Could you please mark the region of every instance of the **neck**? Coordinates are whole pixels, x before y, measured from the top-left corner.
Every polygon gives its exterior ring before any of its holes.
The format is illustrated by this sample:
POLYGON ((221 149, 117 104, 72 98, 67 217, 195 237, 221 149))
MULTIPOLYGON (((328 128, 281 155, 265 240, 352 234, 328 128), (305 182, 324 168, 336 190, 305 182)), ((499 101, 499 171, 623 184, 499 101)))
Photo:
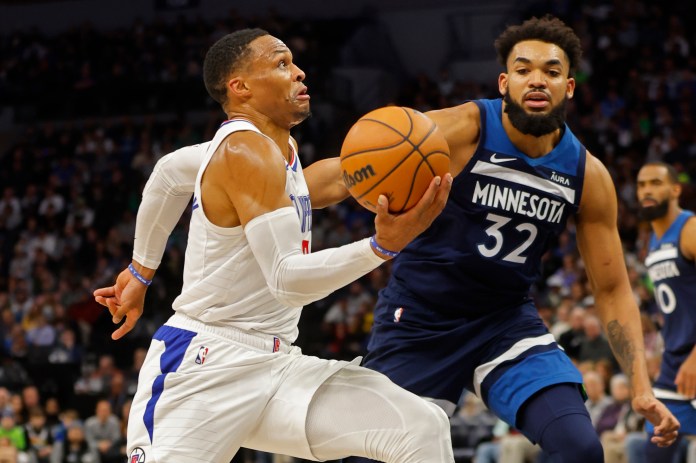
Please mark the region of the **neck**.
POLYGON ((671 225, 677 218, 682 211, 682 209, 678 207, 670 207, 666 215, 658 219, 651 221, 651 226, 655 234, 660 239, 666 232, 671 225))
POLYGON ((534 158, 538 158, 544 156, 554 149, 556 145, 560 142, 562 130, 558 129, 546 135, 540 137, 524 134, 514 127, 506 113, 503 112, 502 119, 502 123, 506 133, 514 146, 529 157, 534 158))
POLYGON ((288 142, 290 135, 290 128, 281 127, 276 124, 268 117, 255 111, 247 111, 243 112, 237 111, 228 111, 227 114, 228 119, 239 118, 247 120, 259 129, 262 133, 270 138, 274 141, 288 161, 290 160, 290 150, 288 146, 288 142))

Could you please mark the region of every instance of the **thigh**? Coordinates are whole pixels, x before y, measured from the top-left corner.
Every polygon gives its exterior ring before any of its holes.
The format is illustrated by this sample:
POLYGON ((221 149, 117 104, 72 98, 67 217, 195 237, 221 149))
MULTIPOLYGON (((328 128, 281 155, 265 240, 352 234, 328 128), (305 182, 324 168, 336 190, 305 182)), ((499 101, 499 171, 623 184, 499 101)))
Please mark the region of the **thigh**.
POLYGON ((327 379, 348 366, 357 367, 358 358, 353 363, 342 361, 322 359, 317 357, 301 355, 299 348, 286 356, 287 362, 274 370, 274 380, 277 386, 254 427, 246 437, 241 446, 275 454, 289 455, 299 458, 314 460, 307 437, 306 426, 308 411, 318 390, 327 379), (282 428, 282 433, 277 432, 282 428))
POLYGON ((242 446, 265 451, 291 455, 310 460, 334 460, 352 455, 373 458, 379 461, 435 461, 444 462, 453 461, 448 419, 440 408, 397 386, 382 374, 355 365, 305 357, 296 365, 292 372, 284 375, 284 381, 264 412, 262 419, 242 446), (313 370, 315 364, 324 377, 317 384, 317 376, 313 370), (331 364, 333 371, 327 370, 326 364, 331 364), (283 433, 277 433, 280 425, 283 433))
POLYGON ((128 455, 145 455, 147 463, 175 463, 181 461, 201 461, 228 463, 256 423, 271 393, 272 354, 264 354, 205 333, 197 333, 164 325, 155 335, 140 373, 138 388, 132 404, 128 427, 128 455))

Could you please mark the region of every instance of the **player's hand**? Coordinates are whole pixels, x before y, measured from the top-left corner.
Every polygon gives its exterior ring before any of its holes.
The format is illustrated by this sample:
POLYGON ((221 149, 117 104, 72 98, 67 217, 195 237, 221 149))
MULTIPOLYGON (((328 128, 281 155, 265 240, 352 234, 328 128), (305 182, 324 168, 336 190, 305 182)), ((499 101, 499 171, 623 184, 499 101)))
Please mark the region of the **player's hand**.
POLYGON ((666 447, 674 443, 678 435, 678 430, 680 426, 679 422, 665 406, 663 403, 651 395, 635 396, 632 401, 632 405, 634 410, 644 416, 655 428, 654 434, 651 438, 651 442, 660 447, 666 447))
POLYGON ((675 380, 675 384, 677 387, 677 392, 691 399, 696 398, 696 357, 693 352, 692 352, 682 364, 677 373, 675 380))
POLYGON ((148 287, 136 279, 126 267, 118 276, 114 285, 109 287, 100 288, 94 291, 93 295, 98 303, 108 308, 111 315, 113 323, 118 324, 125 317, 125 322, 112 333, 112 339, 118 340, 133 329, 143 312, 145 296, 148 287))
POLYGON ((403 213, 397 214, 390 214, 388 210, 388 198, 384 195, 380 195, 377 206, 377 213, 375 221, 377 243, 384 248, 396 252, 400 251, 411 241, 421 233, 426 230, 445 207, 451 189, 453 177, 448 173, 441 177, 435 177, 422 197, 414 207, 403 213))

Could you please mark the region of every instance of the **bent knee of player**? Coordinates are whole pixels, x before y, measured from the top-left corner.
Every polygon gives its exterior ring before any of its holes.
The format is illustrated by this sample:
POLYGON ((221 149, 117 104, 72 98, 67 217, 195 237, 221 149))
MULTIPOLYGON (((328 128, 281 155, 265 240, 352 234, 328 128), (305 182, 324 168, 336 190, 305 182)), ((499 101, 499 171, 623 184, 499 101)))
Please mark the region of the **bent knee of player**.
POLYGON ((423 400, 419 407, 415 407, 407 417, 408 425, 403 441, 396 447, 399 453, 393 461, 421 461, 425 462, 434 461, 448 462, 453 461, 449 418, 445 412, 436 404, 423 400))

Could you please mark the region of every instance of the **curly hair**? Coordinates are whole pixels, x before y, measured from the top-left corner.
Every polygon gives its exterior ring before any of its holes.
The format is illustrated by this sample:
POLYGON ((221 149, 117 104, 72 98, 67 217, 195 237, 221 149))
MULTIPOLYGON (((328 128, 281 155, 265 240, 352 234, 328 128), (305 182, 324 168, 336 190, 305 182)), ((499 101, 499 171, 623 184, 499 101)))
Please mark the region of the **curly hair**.
POLYGON ((580 40, 572 29, 559 19, 550 15, 546 15, 542 18, 532 17, 521 24, 507 27, 495 41, 498 60, 502 66, 506 67, 508 57, 512 49, 517 43, 528 40, 536 40, 557 45, 564 51, 568 58, 570 66, 569 77, 573 77, 582 56, 582 48, 580 40))
POLYGON ((213 44, 206 54, 203 65, 203 74, 205 87, 211 97, 223 106, 227 101, 226 84, 228 77, 242 65, 250 52, 249 44, 257 38, 262 36, 269 35, 267 31, 257 28, 251 29, 242 29, 226 35, 213 44))

